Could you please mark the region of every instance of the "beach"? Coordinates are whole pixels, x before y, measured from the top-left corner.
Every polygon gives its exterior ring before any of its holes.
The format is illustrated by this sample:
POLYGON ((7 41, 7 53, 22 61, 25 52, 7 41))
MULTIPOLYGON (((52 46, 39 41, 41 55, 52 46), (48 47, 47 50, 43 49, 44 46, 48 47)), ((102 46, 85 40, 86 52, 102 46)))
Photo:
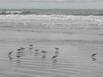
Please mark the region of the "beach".
POLYGON ((103 23, 103 17, 101 16, 82 16, 64 15, 0 15, 0 77, 103 77, 103 65, 102 67, 103 62, 102 57, 103 59, 103 33, 102 35, 103 29, 102 25, 103 23), (19 63, 16 62, 16 58, 14 57, 13 61, 10 61, 8 57, 8 53, 13 50, 16 51, 19 47, 23 47, 26 49, 25 53, 26 53, 24 57, 22 57, 19 63), (29 50, 28 51, 28 46, 33 43, 34 49, 44 50, 47 51, 47 57, 45 61, 42 61, 41 56, 40 54, 39 57, 35 57, 32 53, 32 55, 28 54, 29 50), (50 59, 54 53, 57 46, 60 50, 59 51, 60 53, 58 59, 58 61, 55 66, 50 59), (91 56, 92 53, 97 53, 96 57, 96 61, 92 61, 91 56))

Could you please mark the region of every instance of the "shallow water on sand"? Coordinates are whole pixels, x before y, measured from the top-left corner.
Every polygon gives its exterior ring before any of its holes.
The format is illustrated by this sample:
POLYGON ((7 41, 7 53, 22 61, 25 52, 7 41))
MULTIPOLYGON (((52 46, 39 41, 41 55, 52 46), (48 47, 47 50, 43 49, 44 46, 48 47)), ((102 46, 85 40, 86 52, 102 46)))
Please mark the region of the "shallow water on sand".
MULTIPOLYGON (((25 43, 23 42, 19 43, 18 41, 10 41, 6 42, 1 42, 0 47, 1 52, 0 53, 0 77, 103 77, 103 72, 102 74, 103 68, 102 63, 103 65, 102 54, 102 47, 103 45, 101 44, 84 43, 78 42, 69 41, 69 42, 60 41, 48 42, 48 41, 32 43, 34 44, 34 48, 37 49, 42 50, 46 50, 47 52, 47 58, 44 60, 41 59, 41 53, 39 56, 29 55, 31 54, 26 54, 18 61, 14 56, 13 60, 9 60, 9 58, 7 56, 8 52, 12 50, 16 50, 18 48, 22 46, 23 47, 28 48, 29 43, 25 43), (54 47, 59 47, 60 49, 60 53, 58 58, 57 60, 59 61, 55 64, 54 65, 50 59, 53 54, 55 50, 54 47), (98 55, 96 57, 97 59, 98 60, 93 62, 90 57, 92 53, 97 52, 98 50, 98 55)), ((25 51, 25 53, 28 52, 30 51, 25 51)))

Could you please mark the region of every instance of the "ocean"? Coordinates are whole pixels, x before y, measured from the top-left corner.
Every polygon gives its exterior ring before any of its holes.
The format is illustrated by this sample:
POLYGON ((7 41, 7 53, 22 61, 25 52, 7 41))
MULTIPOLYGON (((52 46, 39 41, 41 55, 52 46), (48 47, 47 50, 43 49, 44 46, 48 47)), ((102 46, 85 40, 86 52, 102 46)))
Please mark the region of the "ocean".
POLYGON ((98 16, 102 16, 103 14, 103 9, 0 9, 0 15, 4 14, 2 15, 14 14, 25 15, 29 15, 33 14, 38 15, 78 15, 82 16, 80 15, 84 16, 93 15, 98 16))
POLYGON ((102 14, 103 10, 98 10, 90 9, 92 10, 84 9, 44 9, 20 9, 22 10, 15 9, 11 10, 6 9, 2 9, 0 12, 0 77, 103 77, 103 72, 102 74, 103 68, 103 51, 103 22, 103 18, 102 14), (51 59, 55 54, 55 48, 59 48, 59 54, 57 58, 56 57, 57 62, 55 64, 51 59), (24 54, 19 58, 17 58, 17 49, 21 48, 22 46, 24 49, 24 54), (43 54, 40 52, 45 51, 46 51, 46 57, 44 60, 42 57, 43 54), (10 52, 13 51, 13 54, 11 55, 12 59, 8 57, 8 53, 10 52), (35 50, 39 50, 39 55, 35 57, 35 50), (29 45, 33 44, 33 49, 31 53, 29 46, 29 45), (96 53, 97 54, 93 57, 97 60, 94 61, 91 55, 96 53))

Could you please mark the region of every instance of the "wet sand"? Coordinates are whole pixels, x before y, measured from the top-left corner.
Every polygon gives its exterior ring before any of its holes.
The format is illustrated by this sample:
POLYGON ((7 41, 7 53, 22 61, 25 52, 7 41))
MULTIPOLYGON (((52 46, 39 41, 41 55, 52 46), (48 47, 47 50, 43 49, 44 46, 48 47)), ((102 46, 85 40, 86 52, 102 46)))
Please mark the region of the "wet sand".
POLYGON ((103 77, 103 72, 102 74, 103 69, 103 65, 102 67, 103 62, 102 57, 103 59, 103 51, 102 53, 103 47, 103 38, 101 34, 102 34, 102 30, 77 30, 77 29, 69 31, 53 29, 46 29, 48 30, 43 29, 33 30, 25 31, 23 27, 22 31, 20 27, 19 30, 16 28, 15 29, 9 28, 11 29, 4 28, 0 28, 0 77, 103 77), (8 55, 8 54, 10 51, 18 49, 19 47, 23 47, 26 48, 25 53, 25 54, 20 60, 18 62, 14 55, 12 61, 9 60, 8 55), (41 59, 41 54, 38 56, 34 56, 33 54, 29 54, 28 45, 29 45, 32 44, 34 45, 34 49, 45 50, 47 51, 47 58, 44 60, 41 59), (55 47, 61 48, 59 49, 60 53, 58 58, 57 60, 59 61, 55 64, 53 64, 51 60, 50 60, 55 51, 55 47), (97 59, 96 61, 92 61, 91 56, 91 54, 95 53, 96 52, 97 52, 96 59, 97 59))

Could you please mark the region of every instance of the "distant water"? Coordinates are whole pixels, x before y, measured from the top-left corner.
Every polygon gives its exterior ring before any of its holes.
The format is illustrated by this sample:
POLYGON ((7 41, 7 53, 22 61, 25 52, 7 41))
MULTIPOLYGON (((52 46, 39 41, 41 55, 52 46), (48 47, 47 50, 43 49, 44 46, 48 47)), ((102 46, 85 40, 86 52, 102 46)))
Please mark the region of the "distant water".
POLYGON ((30 14, 28 15, 32 14, 39 15, 56 15, 54 14, 59 15, 81 15, 86 16, 90 15, 101 16, 103 15, 103 10, 101 9, 1 9, 0 12, 1 15, 14 14, 26 15, 30 14))

